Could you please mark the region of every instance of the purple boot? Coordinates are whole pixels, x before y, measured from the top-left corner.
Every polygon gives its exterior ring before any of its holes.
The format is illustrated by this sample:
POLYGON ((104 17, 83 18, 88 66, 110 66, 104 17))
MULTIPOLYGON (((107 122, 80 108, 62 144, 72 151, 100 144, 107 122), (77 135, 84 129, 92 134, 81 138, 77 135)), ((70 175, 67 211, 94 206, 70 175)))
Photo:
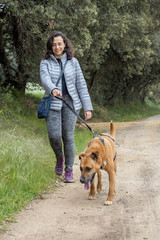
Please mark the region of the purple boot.
POLYGON ((65 173, 64 182, 69 183, 70 183, 74 182, 73 178, 73 174, 72 170, 67 170, 69 171, 65 171, 65 173))
POLYGON ((55 169, 56 174, 58 175, 62 175, 63 171, 63 169, 64 157, 58 160, 57 161, 55 169))

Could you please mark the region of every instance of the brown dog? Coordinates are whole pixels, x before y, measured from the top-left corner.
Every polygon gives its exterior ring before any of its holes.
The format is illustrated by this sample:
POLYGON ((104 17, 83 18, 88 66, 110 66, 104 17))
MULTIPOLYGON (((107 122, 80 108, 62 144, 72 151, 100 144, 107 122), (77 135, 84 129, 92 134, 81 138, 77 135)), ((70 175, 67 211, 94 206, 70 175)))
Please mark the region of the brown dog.
POLYGON ((111 205, 112 203, 113 196, 115 195, 115 181, 116 167, 117 159, 115 141, 115 128, 113 123, 111 121, 110 128, 110 135, 108 134, 101 134, 97 137, 94 138, 89 142, 87 147, 84 153, 83 153, 79 156, 80 162, 80 167, 81 173, 80 182, 84 184, 85 184, 85 188, 86 190, 90 188, 89 199, 94 199, 95 195, 95 175, 97 172, 98 178, 97 187, 97 191, 100 192, 102 188, 101 177, 101 169, 107 171, 109 176, 109 188, 108 197, 104 203, 104 205, 111 205))

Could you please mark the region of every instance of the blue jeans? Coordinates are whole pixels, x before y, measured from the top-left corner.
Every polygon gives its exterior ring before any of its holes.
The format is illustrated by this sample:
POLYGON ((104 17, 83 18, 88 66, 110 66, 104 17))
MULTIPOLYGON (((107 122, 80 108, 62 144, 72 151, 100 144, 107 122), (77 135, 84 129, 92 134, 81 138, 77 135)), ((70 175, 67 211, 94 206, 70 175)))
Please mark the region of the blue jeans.
MULTIPOLYGON (((48 117, 46 119, 46 123, 48 131, 48 135, 50 143, 51 146, 56 156, 56 160, 63 158, 64 155, 65 159, 65 171, 68 170, 73 170, 74 159, 75 155, 75 147, 74 134, 76 122, 77 118, 67 106, 63 102, 62 108, 60 111, 50 110, 48 117)), ((73 107, 73 105, 71 97, 68 94, 63 96, 63 97, 66 101, 68 103, 73 107)))

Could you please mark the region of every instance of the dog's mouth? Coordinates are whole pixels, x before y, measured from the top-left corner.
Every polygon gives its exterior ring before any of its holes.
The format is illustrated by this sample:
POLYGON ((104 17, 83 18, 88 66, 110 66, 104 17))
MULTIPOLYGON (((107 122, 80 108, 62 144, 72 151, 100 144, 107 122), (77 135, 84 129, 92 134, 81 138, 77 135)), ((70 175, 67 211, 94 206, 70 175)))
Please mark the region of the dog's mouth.
POLYGON ((91 181, 90 181, 86 183, 84 187, 85 191, 86 190, 90 189, 91 185, 91 181))
POLYGON ((95 175, 95 173, 93 173, 91 180, 90 180, 86 183, 85 184, 84 189, 86 190, 90 189, 91 185, 95 175))

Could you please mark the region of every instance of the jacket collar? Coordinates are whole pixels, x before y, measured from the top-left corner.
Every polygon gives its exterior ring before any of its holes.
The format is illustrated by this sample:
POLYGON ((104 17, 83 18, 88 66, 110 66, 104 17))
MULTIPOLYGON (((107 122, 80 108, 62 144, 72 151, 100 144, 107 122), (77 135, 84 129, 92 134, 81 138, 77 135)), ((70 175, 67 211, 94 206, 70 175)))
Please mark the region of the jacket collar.
MULTIPOLYGON (((60 58, 63 63, 67 58, 67 54, 65 52, 60 58)), ((53 61, 57 61, 57 60, 53 54, 50 55, 50 56, 53 61)))

